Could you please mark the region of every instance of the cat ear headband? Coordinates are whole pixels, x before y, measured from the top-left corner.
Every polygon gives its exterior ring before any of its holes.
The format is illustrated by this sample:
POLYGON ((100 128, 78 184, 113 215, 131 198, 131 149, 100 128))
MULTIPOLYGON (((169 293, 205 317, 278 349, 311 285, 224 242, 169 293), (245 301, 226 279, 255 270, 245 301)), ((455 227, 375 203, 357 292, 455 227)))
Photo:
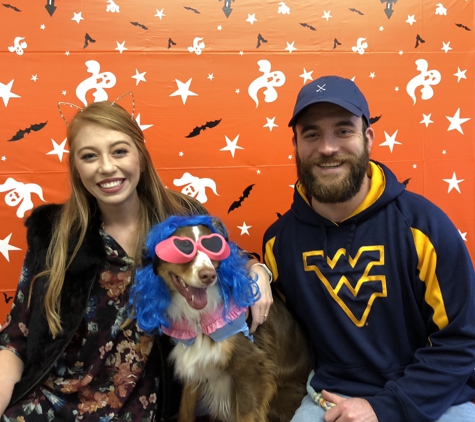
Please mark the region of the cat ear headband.
MULTIPOLYGON (((61 117, 65 122, 68 127, 70 126, 70 121, 68 121, 64 115, 61 107, 64 106, 69 106, 70 108, 74 107, 75 108, 79 111, 83 111, 83 107, 81 107, 72 103, 66 102, 58 102, 57 107, 58 105, 58 110, 61 117)), ((128 92, 124 94, 123 94, 111 103, 112 107, 114 105, 123 98, 129 95, 132 97, 132 111, 131 116, 134 120, 135 108, 135 98, 133 92, 128 92)))

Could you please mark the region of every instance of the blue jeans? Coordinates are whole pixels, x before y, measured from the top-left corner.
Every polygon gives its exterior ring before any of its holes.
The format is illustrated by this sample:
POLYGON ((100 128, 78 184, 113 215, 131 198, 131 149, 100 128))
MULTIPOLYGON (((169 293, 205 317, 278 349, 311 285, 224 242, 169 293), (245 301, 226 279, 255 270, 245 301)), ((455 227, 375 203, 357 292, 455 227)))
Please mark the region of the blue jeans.
MULTIPOLYGON (((325 410, 316 404, 308 394, 307 394, 302 401, 301 405, 297 410, 291 422, 324 422, 324 416, 325 410)), ((434 422, 462 422, 475 421, 475 404, 468 402, 459 405, 453 406, 450 408, 438 419, 434 422)))

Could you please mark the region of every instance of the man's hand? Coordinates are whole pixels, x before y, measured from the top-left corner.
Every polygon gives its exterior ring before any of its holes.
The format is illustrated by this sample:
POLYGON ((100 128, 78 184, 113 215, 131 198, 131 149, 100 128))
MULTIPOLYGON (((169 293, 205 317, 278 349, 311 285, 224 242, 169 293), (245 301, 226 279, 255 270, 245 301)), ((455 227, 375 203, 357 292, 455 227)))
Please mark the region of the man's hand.
POLYGON ((345 398, 333 393, 322 390, 322 397, 326 400, 335 404, 335 406, 325 412, 324 419, 327 422, 379 422, 379 421, 371 406, 367 400, 360 398, 345 398))

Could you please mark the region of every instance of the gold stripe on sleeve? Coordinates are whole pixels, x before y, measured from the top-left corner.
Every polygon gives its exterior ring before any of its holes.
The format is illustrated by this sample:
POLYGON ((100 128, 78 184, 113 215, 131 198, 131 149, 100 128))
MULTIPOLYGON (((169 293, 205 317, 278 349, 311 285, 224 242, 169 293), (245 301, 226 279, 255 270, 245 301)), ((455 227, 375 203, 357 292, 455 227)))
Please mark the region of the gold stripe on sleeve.
POLYGON ((428 237, 424 233, 417 229, 411 228, 418 256, 418 263, 419 277, 426 285, 425 301, 433 308, 434 312, 433 320, 440 330, 443 328, 449 323, 442 294, 436 273, 437 263, 437 254, 433 245, 428 237))

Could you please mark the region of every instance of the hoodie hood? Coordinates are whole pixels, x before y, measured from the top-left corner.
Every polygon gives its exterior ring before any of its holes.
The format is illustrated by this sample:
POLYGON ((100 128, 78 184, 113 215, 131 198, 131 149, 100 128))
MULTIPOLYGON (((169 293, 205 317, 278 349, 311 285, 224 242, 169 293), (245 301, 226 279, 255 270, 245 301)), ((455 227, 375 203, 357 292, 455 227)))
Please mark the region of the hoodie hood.
POLYGON ((370 190, 367 196, 364 200, 353 213, 342 221, 337 223, 321 216, 313 210, 303 187, 299 181, 296 183, 294 193, 294 200, 291 207, 291 211, 296 218, 307 224, 329 226, 353 224, 369 218, 380 209, 392 201, 405 190, 405 185, 399 182, 394 174, 384 165, 370 159, 368 174, 371 180, 370 190))
POLYGON ((384 165, 375 161, 370 161, 368 169, 368 175, 371 181, 370 189, 367 196, 352 214, 340 222, 334 222, 323 217, 313 210, 303 187, 299 181, 295 184, 294 199, 291 210, 295 217, 305 223, 319 228, 323 241, 325 253, 327 251, 327 228, 332 227, 339 226, 348 231, 346 243, 346 249, 345 260, 349 260, 349 254, 357 229, 359 223, 369 218, 380 209, 384 207, 391 202, 405 190, 405 185, 397 181, 395 175, 384 165))

